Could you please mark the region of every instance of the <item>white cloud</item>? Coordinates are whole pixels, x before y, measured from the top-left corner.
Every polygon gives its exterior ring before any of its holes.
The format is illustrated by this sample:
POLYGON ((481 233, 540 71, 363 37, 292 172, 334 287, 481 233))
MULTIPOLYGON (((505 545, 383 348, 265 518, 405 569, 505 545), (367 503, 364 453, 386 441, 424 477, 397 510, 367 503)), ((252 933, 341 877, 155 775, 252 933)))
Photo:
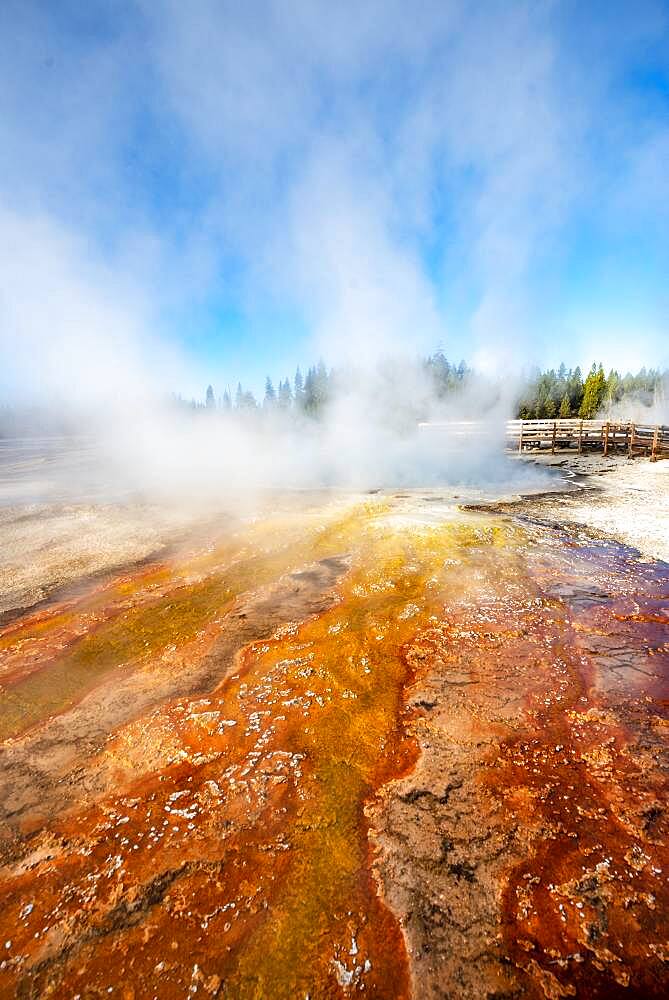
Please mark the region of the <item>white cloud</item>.
MULTIPOLYGON (((325 353, 329 360, 451 345, 457 354, 512 357, 529 338, 550 354, 533 276, 538 263, 557 254, 572 209, 598 189, 597 138, 610 147, 641 116, 620 110, 613 84, 638 55, 660 41, 667 22, 651 0, 631 15, 618 7, 605 22, 586 10, 551 4, 424 0, 412 6, 398 0, 334 3, 269 0, 248 3, 139 0, 112 10, 83 9, 75 25, 62 10, 16 2, 5 5, 0 34, 0 135, 5 167, 0 187, 7 234, 19 245, 5 277, 26 301, 11 293, 4 307, 3 343, 23 338, 34 369, 54 369, 51 331, 59 330, 70 357, 86 355, 86 327, 102 330, 100 353, 108 382, 126 383, 125 367, 141 372, 148 344, 166 316, 187 316, 190 306, 213 300, 257 309, 262 301, 299 315, 313 331, 312 354, 325 353), (467 306, 457 332, 444 324, 455 286, 467 306)), ((663 192, 666 138, 648 126, 630 169, 629 191, 663 192)), ((633 194, 620 200, 622 224, 636 214, 633 194)), ((157 370, 178 389, 184 382, 169 364, 157 370)), ((16 379, 26 377, 31 365, 11 362, 16 379)))

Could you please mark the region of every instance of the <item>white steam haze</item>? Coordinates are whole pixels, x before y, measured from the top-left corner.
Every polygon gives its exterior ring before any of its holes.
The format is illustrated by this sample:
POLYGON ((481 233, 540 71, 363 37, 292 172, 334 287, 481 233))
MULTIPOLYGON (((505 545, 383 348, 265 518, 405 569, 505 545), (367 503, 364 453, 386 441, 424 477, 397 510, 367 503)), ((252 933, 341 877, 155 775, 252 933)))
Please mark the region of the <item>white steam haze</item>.
MULTIPOLYGON (((410 407, 437 420, 485 416, 500 432, 513 404, 520 369, 536 362, 590 364, 600 327, 579 301, 558 316, 552 266, 567 254, 573 220, 597 191, 600 224, 613 240, 632 210, 640 221, 666 222, 667 125, 629 101, 621 111, 616 81, 666 37, 667 15, 662 3, 594 5, 585 25, 577 4, 374 0, 328 4, 315 0, 232 2, 147 0, 55 5, 7 0, 0 12, 0 243, 0 401, 51 407, 103 441, 108 466, 131 488, 174 490, 273 485, 377 485, 467 481, 504 474, 486 453, 411 429, 410 407), (347 395, 333 402, 321 426, 307 421, 192 419, 164 403, 170 392, 201 398, 210 381, 218 394, 239 380, 259 394, 265 372, 276 380, 321 358, 330 366, 356 366, 347 395), (444 411, 416 373, 415 359, 439 348, 456 364, 463 356, 484 376, 444 411), (603 170, 600 150, 617 148, 619 130, 630 128, 631 142, 603 170), (289 337, 272 332, 276 316, 295 328, 289 337), (218 315, 237 315, 237 326, 215 330, 218 315), (396 372, 390 393, 386 371, 396 372)), ((620 323, 613 338, 602 336, 606 365, 632 365, 629 343, 645 345, 638 365, 667 362, 667 299, 650 293, 635 325, 620 323)))

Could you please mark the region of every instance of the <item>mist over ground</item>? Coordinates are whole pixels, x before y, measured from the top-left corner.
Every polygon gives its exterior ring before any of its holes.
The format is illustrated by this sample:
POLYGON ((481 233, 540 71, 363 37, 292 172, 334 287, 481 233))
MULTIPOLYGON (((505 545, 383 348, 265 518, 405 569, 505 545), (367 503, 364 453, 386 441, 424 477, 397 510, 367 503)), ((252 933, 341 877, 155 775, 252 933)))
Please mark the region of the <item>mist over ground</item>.
POLYGON ((366 487, 499 479, 509 474, 500 454, 503 420, 514 414, 523 371, 569 359, 587 371, 593 357, 622 371, 667 364, 666 152, 669 147, 662 82, 667 75, 667 11, 663 3, 589 5, 492 2, 481 12, 458 0, 420 2, 417 12, 396 1, 330 4, 262 0, 244 5, 204 0, 192 6, 131 0, 61 8, 11 0, 0 11, 0 144, 0 239, 5 250, 0 277, 0 404, 39 408, 47 436, 85 429, 111 482, 174 494, 246 487, 332 485, 366 487), (164 401, 172 393, 200 397, 208 381, 219 389, 237 377, 259 394, 266 371, 294 371, 297 362, 317 358, 357 373, 329 402, 318 422, 276 418, 195 420, 164 401), (466 357, 478 376, 453 400, 434 399, 414 360, 442 348, 452 358, 466 357), (426 432, 418 424, 475 419, 495 428, 471 445, 460 433, 426 432))
MULTIPOLYGON (((315 414, 299 398, 287 406, 278 399, 245 406, 245 393, 239 406, 195 405, 159 396, 138 399, 116 408, 45 410, 33 415, 42 433, 22 433, 24 460, 46 459, 61 491, 114 498, 130 494, 150 499, 210 501, 237 493, 269 489, 314 489, 326 487, 361 490, 403 487, 519 483, 538 478, 508 462, 503 453, 505 421, 513 402, 503 384, 468 372, 445 397, 437 393, 433 377, 424 365, 405 358, 366 371, 349 369, 332 378, 315 414), (59 468, 58 451, 70 458, 59 468), (61 432, 49 435, 50 426, 61 432)), ((0 451, 8 459, 16 456, 8 440, 0 451)))

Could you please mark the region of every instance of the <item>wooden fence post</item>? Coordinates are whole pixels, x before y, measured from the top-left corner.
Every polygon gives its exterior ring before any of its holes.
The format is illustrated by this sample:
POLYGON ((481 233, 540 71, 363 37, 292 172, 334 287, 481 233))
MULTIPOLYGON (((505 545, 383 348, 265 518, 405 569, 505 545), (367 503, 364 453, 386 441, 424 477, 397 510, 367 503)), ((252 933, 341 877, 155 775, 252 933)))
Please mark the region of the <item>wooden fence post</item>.
POLYGON ((650 461, 653 462, 657 461, 657 449, 659 437, 659 425, 656 425, 653 435, 653 440, 650 461))
POLYGON ((583 454, 585 442, 591 450, 602 451, 604 456, 620 453, 622 445, 630 460, 640 453, 655 462, 664 457, 669 457, 669 426, 642 424, 638 426, 633 421, 619 422, 609 420, 601 421, 601 426, 597 428, 598 421, 590 421, 580 418, 561 421, 556 418, 551 420, 518 420, 507 423, 506 449, 511 450, 516 425, 518 429, 518 453, 522 454, 525 445, 531 447, 533 443, 540 450, 549 444, 551 455, 556 454, 559 441, 564 448, 577 444, 579 455, 583 454), (526 436, 524 424, 528 424, 526 436), (558 435, 558 422, 561 426, 558 435))

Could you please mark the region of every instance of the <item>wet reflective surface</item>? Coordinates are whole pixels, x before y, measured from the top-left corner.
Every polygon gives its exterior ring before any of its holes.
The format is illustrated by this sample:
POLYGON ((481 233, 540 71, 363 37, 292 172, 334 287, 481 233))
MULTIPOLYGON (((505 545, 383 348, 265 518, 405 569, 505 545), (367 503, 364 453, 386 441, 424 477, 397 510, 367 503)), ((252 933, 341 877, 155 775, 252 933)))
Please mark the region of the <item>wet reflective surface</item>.
POLYGON ((532 854, 513 869, 504 891, 503 917, 509 953, 524 968, 542 967, 541 980, 557 995, 600 996, 667 995, 667 916, 669 912, 669 855, 667 851, 667 668, 669 664, 669 576, 666 566, 642 565, 614 545, 578 546, 565 539, 560 558, 540 562, 535 577, 550 601, 559 600, 550 615, 560 627, 547 637, 553 648, 552 673, 560 682, 528 692, 526 711, 528 731, 503 741, 491 784, 511 790, 505 807, 531 802, 532 823, 538 834, 532 854))
POLYGON ((499 516, 463 513, 428 499, 406 496, 259 521, 154 565, 142 566, 9 623, 0 632, 2 690, 0 988, 3 996, 121 997, 560 997, 665 996, 669 980, 669 852, 667 846, 669 567, 640 561, 630 550, 499 516))

